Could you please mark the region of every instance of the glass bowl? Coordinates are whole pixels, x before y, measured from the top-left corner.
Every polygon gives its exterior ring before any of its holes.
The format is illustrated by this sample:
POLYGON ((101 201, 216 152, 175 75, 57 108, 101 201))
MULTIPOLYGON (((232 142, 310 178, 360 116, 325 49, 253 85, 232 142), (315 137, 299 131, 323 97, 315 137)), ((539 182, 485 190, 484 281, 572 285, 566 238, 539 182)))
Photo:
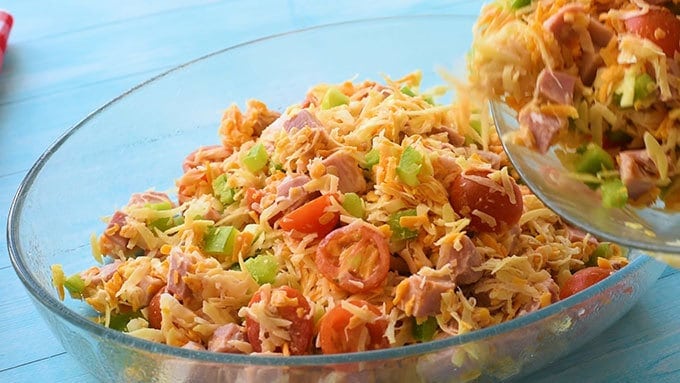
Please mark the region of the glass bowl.
POLYGON ((131 193, 151 187, 161 190, 171 189, 181 173, 181 160, 196 147, 219 142, 217 131, 222 112, 232 101, 242 105, 250 97, 261 99, 277 111, 301 99, 310 85, 322 82, 339 82, 354 77, 379 79, 384 73, 396 77, 422 68, 425 88, 441 82, 435 72, 437 66, 457 68, 458 75, 463 75, 474 17, 445 16, 382 19, 338 24, 279 35, 226 49, 178 67, 147 82, 118 97, 77 124, 43 154, 22 183, 9 212, 8 245, 12 263, 42 316, 71 355, 101 381, 150 382, 247 381, 390 381, 397 382, 498 381, 527 374, 581 346, 626 313, 662 272, 665 266, 633 251, 631 264, 602 283, 551 306, 506 323, 456 337, 399 348, 349 354, 290 357, 219 354, 176 348, 143 340, 94 324, 87 316, 92 314, 84 304, 73 300, 60 301, 51 283, 50 264, 61 263, 69 271, 82 270, 92 265, 88 237, 103 228, 100 218, 126 202, 131 193))

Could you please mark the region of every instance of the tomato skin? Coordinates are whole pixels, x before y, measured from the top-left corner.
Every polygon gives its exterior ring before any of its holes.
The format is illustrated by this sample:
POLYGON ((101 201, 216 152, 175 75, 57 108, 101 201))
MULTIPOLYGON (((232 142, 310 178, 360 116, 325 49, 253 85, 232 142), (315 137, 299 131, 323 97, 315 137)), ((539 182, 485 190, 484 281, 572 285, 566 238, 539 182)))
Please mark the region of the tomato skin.
MULTIPOLYGON (((312 343, 314 324, 311 313, 311 308, 307 300, 299 291, 287 286, 282 286, 271 290, 272 294, 275 290, 283 290, 288 298, 297 300, 297 306, 274 307, 279 317, 288 320, 292 322, 288 330, 290 335, 291 341, 289 344, 290 355, 303 355, 309 353, 312 343)), ((262 343, 259 337, 260 325, 257 321, 249 316, 247 316, 245 322, 245 328, 249 343, 252 345, 254 351, 258 352, 262 352, 262 343)), ((262 300, 261 290, 257 291, 250 300, 249 307, 262 300)), ((271 302, 267 302, 269 309, 273 309, 271 302)))
POLYGON ((469 227, 472 231, 502 233, 519 222, 523 209, 522 194, 514 179, 510 178, 515 196, 515 204, 511 202, 509 195, 496 190, 492 191, 486 186, 466 177, 468 175, 487 177, 493 171, 485 169, 474 169, 458 176, 452 183, 450 190, 450 201, 453 208, 457 213, 471 220, 469 227), (495 218, 497 224, 493 227, 471 212, 478 210, 495 218))
POLYGON ((160 306, 160 298, 162 294, 166 292, 166 288, 162 288, 153 296, 149 303, 147 307, 147 312, 149 327, 156 329, 161 329, 162 316, 160 306))
POLYGON ((674 52, 680 52, 680 20, 668 9, 661 7, 652 7, 646 14, 626 19, 625 24, 626 30, 653 42, 663 50, 667 57, 674 58, 674 52), (660 34, 656 33, 657 29, 664 32, 660 34))
POLYGON ((560 291, 560 299, 564 299, 589 287, 606 278, 613 273, 613 270, 597 267, 587 267, 576 272, 565 282, 560 291))
POLYGON ((288 231, 295 230, 298 232, 306 234, 316 233, 319 238, 324 237, 334 229, 339 222, 340 216, 339 212, 326 212, 326 209, 332 205, 332 195, 326 194, 313 200, 284 215, 279 222, 280 227, 284 230, 288 231))
POLYGON ((334 230, 321 241, 317 248, 315 260, 317 267, 324 277, 346 291, 353 293, 358 293, 368 291, 377 287, 385 281, 389 270, 390 260, 390 254, 388 241, 380 232, 366 224, 356 222, 347 226, 334 230))
MULTIPOLYGON (((319 343, 323 354, 335 354, 380 349, 389 347, 389 343, 386 337, 384 336, 388 323, 386 319, 381 318, 372 323, 364 323, 350 329, 347 328, 353 315, 339 304, 327 312, 321 320, 319 327, 319 343), (365 328, 368 332, 369 336, 366 344, 360 346, 359 342, 361 333, 365 328)), ((352 300, 348 302, 354 306, 365 307, 377 315, 382 315, 378 307, 362 300, 352 300)))

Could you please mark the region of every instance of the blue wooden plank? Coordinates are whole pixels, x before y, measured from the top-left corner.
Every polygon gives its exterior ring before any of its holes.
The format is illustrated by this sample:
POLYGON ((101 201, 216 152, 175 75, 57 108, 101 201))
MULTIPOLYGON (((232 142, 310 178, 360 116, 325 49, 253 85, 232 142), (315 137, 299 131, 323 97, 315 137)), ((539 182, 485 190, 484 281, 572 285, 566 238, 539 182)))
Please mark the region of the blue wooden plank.
POLYGON ((0 372, 0 381, 4 382, 23 383, 43 382, 60 383, 71 383, 75 382, 82 383, 99 383, 98 380, 84 370, 77 363, 73 356, 65 353, 61 353, 35 362, 22 365, 6 370, 0 372))
POLYGON ((11 267, 0 269, 0 314, 0 331, 4 345, 12 345, 8 347, 0 347, 0 371, 15 366, 31 362, 38 359, 46 358, 64 351, 60 344, 39 315, 28 296, 27 292, 11 267))
POLYGON ((214 4, 216 0, 175 0, 153 1, 121 0, 113 2, 101 1, 64 1, 55 6, 45 9, 45 2, 38 0, 5 0, 1 6, 12 13, 16 21, 13 29, 11 43, 17 43, 70 33, 78 33, 84 30, 129 19, 151 17, 163 12, 178 11, 193 7, 214 4))

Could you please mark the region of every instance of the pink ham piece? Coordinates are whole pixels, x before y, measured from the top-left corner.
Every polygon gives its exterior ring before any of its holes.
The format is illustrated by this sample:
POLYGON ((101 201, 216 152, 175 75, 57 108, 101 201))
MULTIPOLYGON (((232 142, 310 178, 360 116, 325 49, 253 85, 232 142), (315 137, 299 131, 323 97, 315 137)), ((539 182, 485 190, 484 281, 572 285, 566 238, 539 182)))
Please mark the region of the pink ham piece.
POLYGON ((395 303, 397 307, 401 309, 408 315, 412 315, 416 317, 423 317, 441 314, 441 294, 454 290, 456 286, 454 282, 447 278, 437 278, 425 276, 418 274, 413 274, 401 282, 397 287, 397 294, 395 298, 395 303))
POLYGON ((192 341, 188 341, 190 342, 185 343, 181 348, 199 351, 205 351, 206 349, 202 344, 192 341))
POLYGON ((539 93, 549 100, 559 104, 571 105, 573 101, 574 88, 576 83, 577 78, 569 73, 557 71, 552 71, 546 68, 542 70, 537 79, 537 86, 539 93))
POLYGON ((594 81, 597 70, 604 62, 598 52, 609 43, 615 37, 614 33, 601 23, 586 13, 585 8, 580 4, 574 2, 564 6, 555 14, 549 18, 543 23, 543 27, 554 35, 556 40, 562 44, 567 44, 571 42, 576 41, 580 43, 582 48, 582 55, 578 63, 579 71, 579 75, 584 85, 589 86, 594 81), (572 22, 578 17, 588 17, 588 24, 586 29, 575 29, 572 22))
POLYGON ((324 128, 320 121, 307 109, 302 109, 294 116, 283 123, 283 127, 287 132, 294 128, 301 129, 307 126, 308 127, 313 130, 320 128, 324 128))
POLYGON ((552 142, 559 132, 562 127, 566 125, 566 120, 555 116, 549 116, 533 110, 526 108, 519 112, 519 121, 521 125, 527 127, 534 139, 536 146, 541 153, 546 153, 550 147, 552 142))
POLYGON ((127 246, 129 239, 120 235, 120 228, 124 226, 127 222, 127 215, 120 211, 116 211, 111 217, 105 230, 100 239, 100 249, 102 254, 113 255, 126 254, 131 250, 127 248, 127 246))
POLYGON ((337 176, 339 179, 338 187, 342 193, 347 193, 352 192, 357 193, 361 193, 365 191, 367 186, 362 169, 359 167, 357 159, 349 153, 344 151, 338 151, 325 158, 322 162, 326 168, 327 173, 337 176))
POLYGON ((140 193, 133 193, 128 203, 128 206, 142 206, 148 203, 151 204, 165 202, 170 202, 172 205, 172 202, 166 193, 159 192, 153 191, 148 191, 140 193))
POLYGON ((277 187, 277 196, 291 197, 291 190, 299 190, 292 192, 293 196, 296 194, 301 194, 306 192, 301 188, 311 180, 307 175, 303 174, 298 175, 287 175, 277 187))
POLYGON ((244 332, 244 328, 234 323, 230 323, 218 327, 214 332, 208 343, 208 350, 213 352, 230 353, 242 353, 232 342, 234 341, 245 342, 244 332))
POLYGON ((192 293, 184 281, 184 276, 187 276, 188 269, 191 264, 185 255, 178 248, 174 247, 168 257, 169 268, 168 269, 166 291, 169 293, 174 295, 178 300, 184 300, 189 297, 192 293))
POLYGON ((651 190, 655 185, 659 177, 658 169, 648 154, 646 150, 628 150, 619 153, 618 160, 622 182, 627 188, 629 198, 636 199, 651 190))
MULTIPOLYGON (((587 233, 577 228, 567 225, 566 226, 566 230, 567 238, 572 242, 583 242, 586 237, 587 233)), ((598 240, 592 235, 588 237, 587 243, 593 245, 598 245, 598 240)))
POLYGON ((472 270, 482 264, 482 258, 474 244, 468 236, 462 235, 458 243, 454 244, 446 243, 440 247, 439 258, 436 266, 438 270, 449 264, 451 269, 453 282, 459 285, 465 285, 477 282, 482 276, 484 272, 472 270), (456 247, 460 247, 458 250, 456 247))
POLYGON ((312 195, 302 187, 311 180, 306 174, 293 174, 291 175, 287 175, 282 181, 277 188, 277 203, 283 205, 285 210, 292 210, 303 205, 305 203, 311 199, 312 195), (284 197, 283 200, 279 198, 284 197))

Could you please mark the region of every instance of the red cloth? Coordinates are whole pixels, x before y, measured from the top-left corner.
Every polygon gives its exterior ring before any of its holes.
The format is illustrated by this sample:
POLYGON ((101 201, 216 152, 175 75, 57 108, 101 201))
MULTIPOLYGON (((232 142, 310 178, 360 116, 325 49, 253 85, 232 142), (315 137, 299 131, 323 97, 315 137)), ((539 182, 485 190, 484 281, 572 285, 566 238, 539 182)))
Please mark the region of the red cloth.
POLYGON ((4 11, 0 10, 0 71, 2 67, 2 63, 8 40, 11 28, 13 24, 13 17, 8 13, 4 11))

